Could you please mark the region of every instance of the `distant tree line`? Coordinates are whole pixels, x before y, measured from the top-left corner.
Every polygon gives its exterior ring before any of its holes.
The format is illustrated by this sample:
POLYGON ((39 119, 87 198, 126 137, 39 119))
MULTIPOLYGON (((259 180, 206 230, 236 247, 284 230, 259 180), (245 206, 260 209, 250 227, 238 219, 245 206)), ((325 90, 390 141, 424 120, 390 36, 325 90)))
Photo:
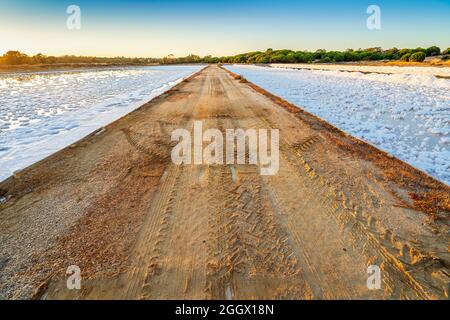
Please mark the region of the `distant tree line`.
MULTIPOLYGON (((231 63, 259 63, 263 64, 270 63, 310 63, 317 62, 321 63, 344 62, 367 61, 392 60, 413 61, 421 62, 428 56, 434 56, 441 55, 441 50, 438 46, 434 46, 427 48, 403 49, 394 48, 385 50, 379 47, 358 50, 348 49, 345 51, 327 51, 323 49, 316 50, 315 52, 305 51, 281 50, 276 50, 268 49, 264 52, 257 51, 233 56, 215 58, 207 57, 203 58, 212 62, 231 63)), ((450 55, 450 48, 446 48, 442 53, 444 55, 450 55)))
POLYGON ((28 65, 51 64, 116 64, 131 65, 156 64, 197 63, 203 62, 201 57, 194 55, 188 55, 190 56, 176 58, 172 55, 162 58, 139 58, 117 57, 105 57, 83 56, 68 55, 56 57, 54 56, 47 56, 39 53, 33 56, 29 56, 18 51, 8 51, 2 56, 0 56, 0 65, 28 65))
POLYGON ((68 64, 83 63, 90 64, 95 63, 116 64, 127 63, 125 64, 142 63, 156 63, 158 59, 146 58, 137 58, 115 57, 111 58, 103 57, 77 56, 73 55, 68 55, 56 57, 44 55, 40 53, 33 56, 29 56, 18 51, 7 51, 0 59, 0 64, 7 65, 27 65, 50 64, 68 64))
POLYGON ((163 58, 138 58, 116 57, 97 57, 68 55, 56 57, 37 54, 32 57, 18 51, 9 51, 0 57, 0 65, 27 65, 50 64, 122 64, 126 65, 161 64, 213 63, 247 63, 251 64, 255 63, 259 64, 278 63, 311 63, 315 62, 324 63, 387 60, 396 60, 416 62, 422 62, 426 57, 431 56, 444 55, 448 60, 450 53, 450 48, 443 50, 436 46, 432 46, 428 48, 400 49, 395 48, 384 50, 379 47, 358 50, 348 49, 344 51, 327 51, 323 49, 319 49, 314 52, 307 51, 279 50, 267 49, 265 52, 257 51, 230 56, 218 57, 208 56, 202 57, 192 54, 185 57, 176 57, 173 55, 169 55, 163 58))

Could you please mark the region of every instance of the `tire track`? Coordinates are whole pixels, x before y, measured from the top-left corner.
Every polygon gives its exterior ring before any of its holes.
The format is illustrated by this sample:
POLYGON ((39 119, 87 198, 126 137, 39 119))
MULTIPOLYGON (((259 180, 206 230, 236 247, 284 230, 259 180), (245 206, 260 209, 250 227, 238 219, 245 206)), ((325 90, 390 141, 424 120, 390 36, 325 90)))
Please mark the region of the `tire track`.
MULTIPOLYGON (((236 81, 217 67, 209 67, 193 80, 179 87, 180 92, 158 102, 145 117, 135 113, 121 126, 116 127, 116 133, 129 151, 140 156, 135 166, 114 177, 118 185, 123 178, 131 186, 135 177, 147 177, 146 163, 157 164, 163 173, 152 192, 146 193, 148 205, 138 207, 146 213, 130 254, 131 269, 112 279, 97 279, 75 298, 174 299, 427 299, 448 297, 449 267, 447 235, 423 233, 431 238, 422 242, 407 237, 401 238, 397 230, 387 228, 374 213, 377 208, 385 208, 392 198, 375 188, 385 188, 377 179, 378 169, 360 177, 348 168, 339 167, 350 155, 343 151, 325 150, 330 144, 329 137, 316 127, 287 112, 243 83, 236 81), (170 134, 173 129, 184 128, 192 132, 193 122, 202 120, 203 129, 216 128, 225 133, 226 129, 268 129, 280 127, 280 170, 275 176, 260 176, 258 165, 175 165, 170 162, 170 134), (382 290, 367 290, 367 265, 378 264, 382 271, 382 290), (329 172, 334 170, 338 176, 330 177, 329 172), (342 173, 353 173, 348 178, 342 173)), ((362 166, 363 160, 354 157, 344 166, 362 166)), ((58 286, 51 297, 65 296, 64 286, 58 286)), ((121 198, 132 197, 125 191, 121 198)), ((109 129, 102 137, 111 134, 109 129)))
MULTIPOLYGON (((335 219, 342 230, 343 238, 347 237, 354 245, 354 249, 361 252, 365 258, 367 264, 377 264, 382 267, 386 289, 384 298, 399 299, 399 298, 430 299, 447 295, 449 279, 447 272, 448 268, 445 261, 435 255, 426 253, 395 237, 390 230, 383 229, 376 219, 351 201, 343 192, 332 187, 330 183, 317 174, 310 162, 306 161, 302 153, 308 150, 314 143, 318 143, 321 139, 319 135, 313 135, 298 144, 292 144, 281 136, 283 153, 294 155, 286 158, 291 164, 303 171, 303 175, 309 179, 308 188, 305 190, 312 189, 311 194, 315 197, 323 199, 323 208, 330 218, 335 219), (433 275, 431 279, 423 276, 426 267, 426 273, 433 275)), ((269 128, 277 127, 255 108, 245 105, 246 109, 253 113, 269 128)), ((349 292, 349 298, 353 293, 349 292)))
MULTIPOLYGON (((216 169, 216 177, 211 190, 218 190, 211 195, 210 200, 214 205, 214 217, 210 219, 210 226, 217 237, 215 248, 212 253, 215 262, 209 264, 208 281, 205 289, 210 298, 232 299, 261 298, 277 298, 304 299, 312 297, 311 289, 302 278, 296 255, 290 246, 287 236, 278 223, 267 197, 265 190, 262 190, 262 181, 256 166, 236 165, 227 165, 216 169)), ((229 99, 222 99, 220 104, 221 108, 216 112, 220 119, 217 128, 225 132, 224 128, 253 128, 252 123, 247 121, 243 124, 241 111, 232 107, 229 99)), ((215 78, 213 84, 215 91, 226 92, 220 79, 215 78)))

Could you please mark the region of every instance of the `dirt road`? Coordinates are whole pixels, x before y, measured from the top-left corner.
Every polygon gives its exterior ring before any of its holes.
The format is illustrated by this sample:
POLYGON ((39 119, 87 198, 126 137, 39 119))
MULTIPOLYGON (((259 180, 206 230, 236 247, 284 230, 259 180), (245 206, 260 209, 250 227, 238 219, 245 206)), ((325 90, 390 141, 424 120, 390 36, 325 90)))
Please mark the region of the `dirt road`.
POLYGON ((89 299, 121 298, 127 299, 448 299, 449 265, 448 187, 401 162, 336 130, 319 119, 293 108, 284 102, 233 76, 217 66, 211 66, 127 116, 0 184, 3 195, 10 200, 0 206, 0 230, 2 247, 0 253, 0 290, 2 298, 89 299), (196 119, 203 121, 203 129, 280 128, 280 169, 274 176, 261 176, 256 165, 174 165, 171 160, 171 131, 180 128, 191 130, 196 119), (78 265, 81 271, 81 290, 67 290, 65 271, 69 265, 78 265), (381 289, 368 290, 368 265, 377 265, 381 271, 381 289))

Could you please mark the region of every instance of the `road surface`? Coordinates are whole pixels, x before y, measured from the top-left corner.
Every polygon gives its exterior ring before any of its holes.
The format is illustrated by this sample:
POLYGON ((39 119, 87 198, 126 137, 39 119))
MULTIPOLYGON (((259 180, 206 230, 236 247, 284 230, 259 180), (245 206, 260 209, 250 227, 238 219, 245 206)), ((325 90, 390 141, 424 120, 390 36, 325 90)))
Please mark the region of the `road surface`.
POLYGON ((216 66, 210 66, 178 86, 116 122, 25 170, 0 184, 1 192, 10 199, 1 206, 0 297, 5 298, 77 299, 441 299, 448 298, 449 268, 448 211, 419 209, 410 192, 434 192, 448 198, 449 188, 389 156, 342 133, 309 114, 292 110, 274 97, 260 92, 254 86, 216 66), (202 121, 204 129, 280 129, 280 169, 274 176, 260 176, 257 165, 175 165, 170 159, 172 130, 183 128, 191 131, 195 121, 202 121), (81 273, 81 290, 67 290, 65 270, 72 265, 79 266, 81 273), (368 266, 380 267, 380 289, 368 283, 368 266), (355 142, 364 153, 355 152, 355 142))

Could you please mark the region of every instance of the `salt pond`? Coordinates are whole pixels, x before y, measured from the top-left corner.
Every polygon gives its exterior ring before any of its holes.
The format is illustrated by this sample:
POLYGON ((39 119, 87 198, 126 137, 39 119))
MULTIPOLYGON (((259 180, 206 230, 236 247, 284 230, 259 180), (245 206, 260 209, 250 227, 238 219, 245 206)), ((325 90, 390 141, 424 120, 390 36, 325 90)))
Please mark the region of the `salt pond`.
POLYGON ((91 69, 72 71, 37 72, 27 73, 0 74, 0 181, 6 178, 16 171, 30 165, 63 148, 101 127, 108 124, 133 110, 178 83, 183 79, 204 67, 200 65, 193 66, 164 66, 91 69))
POLYGON ((410 68, 402 73, 384 74, 339 71, 335 70, 298 70, 251 66, 233 65, 227 67, 230 71, 243 76, 250 81, 333 124, 344 131, 368 142, 390 153, 450 185, 450 80, 439 78, 429 74, 424 74, 421 68, 410 68))

